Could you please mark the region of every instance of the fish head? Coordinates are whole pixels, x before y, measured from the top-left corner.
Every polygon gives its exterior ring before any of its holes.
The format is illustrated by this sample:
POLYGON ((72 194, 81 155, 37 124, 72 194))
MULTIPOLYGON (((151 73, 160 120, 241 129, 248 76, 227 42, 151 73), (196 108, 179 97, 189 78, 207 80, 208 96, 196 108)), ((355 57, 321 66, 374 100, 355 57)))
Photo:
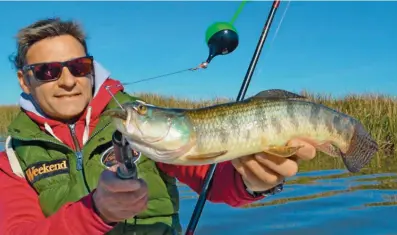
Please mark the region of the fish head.
POLYGON ((192 129, 190 123, 181 110, 175 109, 169 109, 155 106, 136 99, 135 101, 122 104, 121 108, 104 111, 104 115, 111 116, 117 130, 121 132, 134 149, 141 152, 155 160, 161 162, 169 162, 189 150, 192 144, 192 129))
POLYGON ((141 140, 149 143, 153 143, 164 138, 170 130, 171 126, 171 118, 169 115, 165 115, 160 109, 156 107, 139 100, 122 104, 122 109, 116 109, 110 110, 105 114, 109 114, 112 117, 117 129, 125 136, 131 139, 137 140, 141 140))

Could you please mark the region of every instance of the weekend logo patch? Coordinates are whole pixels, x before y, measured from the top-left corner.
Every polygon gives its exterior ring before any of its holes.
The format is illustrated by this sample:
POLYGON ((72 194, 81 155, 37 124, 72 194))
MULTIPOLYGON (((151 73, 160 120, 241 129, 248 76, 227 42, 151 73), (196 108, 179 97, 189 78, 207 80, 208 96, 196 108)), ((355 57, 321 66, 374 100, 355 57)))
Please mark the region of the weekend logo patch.
POLYGON ((31 184, 33 184, 39 180, 61 174, 65 174, 70 172, 69 161, 66 159, 57 159, 57 160, 42 162, 38 162, 29 166, 28 167, 25 171, 25 174, 28 180, 31 184))

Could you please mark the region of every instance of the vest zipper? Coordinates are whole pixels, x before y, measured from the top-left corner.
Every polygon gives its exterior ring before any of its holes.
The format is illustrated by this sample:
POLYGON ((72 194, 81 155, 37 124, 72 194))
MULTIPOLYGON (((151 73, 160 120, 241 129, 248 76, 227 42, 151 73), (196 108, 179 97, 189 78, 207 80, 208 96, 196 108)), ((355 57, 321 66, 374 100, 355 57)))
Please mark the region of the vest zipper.
POLYGON ((87 143, 100 132, 112 123, 110 122, 107 123, 102 127, 98 130, 91 134, 91 138, 90 136, 89 138, 86 143, 87 143))
MULTIPOLYGON (((13 137, 12 138, 17 140, 30 142, 28 141, 41 141, 58 145, 63 147, 75 153, 76 154, 77 162, 77 169, 82 172, 82 177, 85 185, 86 193, 89 193, 90 191, 87 181, 85 177, 83 163, 83 155, 80 147, 77 140, 75 132, 74 125, 69 125, 70 132, 75 146, 76 146, 76 150, 81 150, 76 152, 76 151, 61 142, 57 141, 40 138, 33 138, 13 137)), ((96 131, 91 136, 88 140, 87 143, 95 136, 104 129, 111 124, 111 122, 107 122, 103 127, 96 131)))
POLYGON ((84 171, 83 156, 82 151, 77 138, 75 130, 75 125, 73 124, 69 125, 68 124, 74 145, 76 149, 76 156, 77 162, 76 169, 81 172, 81 173, 87 193, 91 192, 90 191, 90 189, 86 179, 84 171))

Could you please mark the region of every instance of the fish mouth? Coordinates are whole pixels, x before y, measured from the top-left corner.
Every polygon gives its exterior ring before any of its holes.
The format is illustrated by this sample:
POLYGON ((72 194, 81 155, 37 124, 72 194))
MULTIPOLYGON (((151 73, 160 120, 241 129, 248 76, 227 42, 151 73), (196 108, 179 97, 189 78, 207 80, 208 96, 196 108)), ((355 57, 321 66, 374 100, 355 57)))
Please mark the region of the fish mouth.
POLYGON ((112 117, 113 118, 117 118, 123 120, 121 121, 126 121, 128 117, 128 112, 126 110, 118 109, 109 109, 111 110, 107 110, 103 112, 103 115, 112 117))
POLYGON ((112 118, 114 123, 116 124, 116 129, 124 134, 125 134, 129 131, 127 131, 127 126, 129 119, 129 114, 126 110, 122 109, 111 109, 103 112, 104 117, 105 116, 108 116, 112 118))

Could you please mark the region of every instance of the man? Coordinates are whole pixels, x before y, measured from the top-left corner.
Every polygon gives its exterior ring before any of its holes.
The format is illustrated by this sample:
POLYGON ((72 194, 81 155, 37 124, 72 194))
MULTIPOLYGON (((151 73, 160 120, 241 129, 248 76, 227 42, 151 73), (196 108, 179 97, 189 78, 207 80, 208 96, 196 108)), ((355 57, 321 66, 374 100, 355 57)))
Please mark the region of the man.
MULTIPOLYGON (((18 80, 23 92, 20 99, 21 112, 10 125, 5 151, 0 156, 0 234, 7 235, 85 234, 172 234, 181 233, 178 212, 179 199, 176 183, 177 179, 199 193, 209 166, 178 166, 156 163, 142 155, 137 165, 141 180, 121 180, 115 176, 115 165, 111 159, 112 148, 111 137, 115 130, 108 117, 102 116, 104 110, 117 106, 105 87, 110 86, 109 90, 121 103, 136 99, 124 93, 120 82, 109 78, 109 73, 89 56, 83 31, 80 27, 72 22, 55 19, 40 20, 21 30, 17 37, 18 50, 15 59, 18 80)), ((270 189, 281 183, 284 178, 295 175, 298 169, 297 159, 284 159, 260 153, 254 156, 246 156, 232 162, 220 163, 217 167, 208 200, 236 207, 250 203, 263 198, 262 192, 270 189)), ((315 148, 306 144, 299 154, 300 159, 312 159, 315 154, 315 148)), ((291 144, 300 145, 300 141, 292 139, 291 144)))

